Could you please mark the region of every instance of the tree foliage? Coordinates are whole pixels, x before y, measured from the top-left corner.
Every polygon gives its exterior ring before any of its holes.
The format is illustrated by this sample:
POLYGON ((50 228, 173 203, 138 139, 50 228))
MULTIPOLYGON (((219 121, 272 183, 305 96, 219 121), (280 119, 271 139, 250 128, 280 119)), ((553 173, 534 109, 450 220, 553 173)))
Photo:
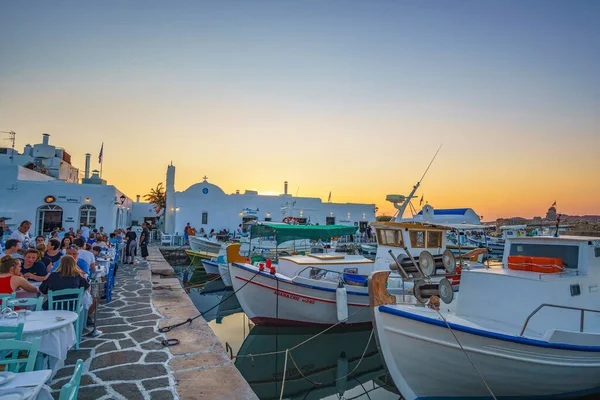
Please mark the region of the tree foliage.
POLYGON ((152 188, 148 194, 144 195, 144 199, 154 206, 153 207, 157 215, 160 215, 166 207, 166 193, 164 188, 162 182, 157 184, 156 188, 152 188))

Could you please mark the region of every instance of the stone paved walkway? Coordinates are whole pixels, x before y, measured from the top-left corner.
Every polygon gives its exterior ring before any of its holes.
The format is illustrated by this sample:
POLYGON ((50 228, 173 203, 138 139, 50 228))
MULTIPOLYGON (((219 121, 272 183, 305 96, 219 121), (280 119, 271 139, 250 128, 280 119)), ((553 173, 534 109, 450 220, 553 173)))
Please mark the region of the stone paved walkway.
POLYGON ((168 400, 178 398, 172 371, 168 364, 173 355, 159 343, 164 337, 156 331, 161 317, 151 303, 152 285, 150 267, 137 265, 119 265, 111 303, 101 305, 98 311, 98 328, 104 333, 96 338, 84 337, 79 350, 70 351, 64 367, 58 371, 51 385, 53 396, 57 398, 61 387, 71 377, 77 358, 85 361, 78 399, 123 399, 132 400, 139 399, 168 400))

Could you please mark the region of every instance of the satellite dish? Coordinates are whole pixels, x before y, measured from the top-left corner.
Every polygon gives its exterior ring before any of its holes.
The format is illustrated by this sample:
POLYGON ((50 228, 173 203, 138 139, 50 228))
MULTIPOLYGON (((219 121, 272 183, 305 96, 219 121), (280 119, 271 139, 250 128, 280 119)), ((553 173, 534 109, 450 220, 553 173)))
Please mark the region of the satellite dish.
POLYGON ((446 249, 442 254, 442 260, 444 268, 449 272, 447 273, 453 273, 456 269, 456 259, 454 255, 450 250, 446 249))
POLYGON ((432 254, 425 250, 420 253, 419 258, 419 265, 423 272, 426 276, 430 276, 434 274, 435 272, 435 262, 433 257, 432 254))
POLYGON ((442 301, 447 304, 451 303, 453 299, 454 293, 452 285, 448 279, 444 278, 439 282, 439 296, 442 301))
POLYGON ((402 203, 406 201, 406 196, 402 195, 395 194, 391 194, 386 196, 386 201, 394 203, 402 203))

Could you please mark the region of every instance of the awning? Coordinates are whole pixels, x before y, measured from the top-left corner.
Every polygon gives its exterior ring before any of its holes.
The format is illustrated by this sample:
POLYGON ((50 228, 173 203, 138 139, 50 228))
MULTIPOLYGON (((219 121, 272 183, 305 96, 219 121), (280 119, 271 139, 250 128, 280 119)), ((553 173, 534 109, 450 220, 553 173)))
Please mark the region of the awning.
POLYGON ((280 223, 259 223, 251 227, 251 238, 268 237, 275 237, 278 244, 288 241, 300 239, 321 240, 328 240, 335 237, 351 235, 356 234, 357 227, 353 226, 339 225, 292 225, 280 223))

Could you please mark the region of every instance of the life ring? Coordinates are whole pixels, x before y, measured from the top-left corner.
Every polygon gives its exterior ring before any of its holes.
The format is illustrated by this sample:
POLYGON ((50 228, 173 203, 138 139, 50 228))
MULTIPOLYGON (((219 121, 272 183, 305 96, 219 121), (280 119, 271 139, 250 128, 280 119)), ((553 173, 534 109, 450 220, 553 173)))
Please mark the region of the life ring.
POLYGON ((298 223, 298 219, 294 217, 289 216, 284 218, 283 218, 282 222, 285 223, 293 225, 296 225, 298 223))

